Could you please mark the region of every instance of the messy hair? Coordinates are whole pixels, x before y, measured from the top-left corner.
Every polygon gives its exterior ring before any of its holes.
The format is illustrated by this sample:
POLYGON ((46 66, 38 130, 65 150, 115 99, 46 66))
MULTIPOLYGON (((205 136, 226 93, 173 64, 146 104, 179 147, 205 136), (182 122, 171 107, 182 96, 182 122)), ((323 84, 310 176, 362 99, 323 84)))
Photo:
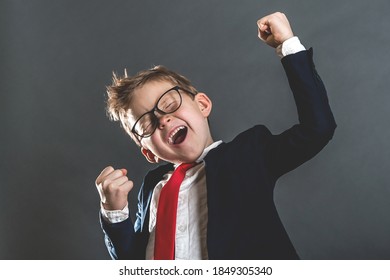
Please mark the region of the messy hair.
POLYGON ((107 101, 106 112, 111 121, 120 121, 121 125, 124 129, 132 138, 137 143, 136 139, 131 130, 132 128, 128 121, 128 112, 131 106, 134 91, 148 82, 157 81, 167 81, 179 86, 186 90, 187 90, 196 94, 197 90, 192 85, 189 79, 175 72, 170 70, 163 66, 159 65, 149 69, 138 72, 135 76, 128 76, 126 69, 123 77, 119 77, 117 74, 113 73, 112 84, 107 87, 107 101))

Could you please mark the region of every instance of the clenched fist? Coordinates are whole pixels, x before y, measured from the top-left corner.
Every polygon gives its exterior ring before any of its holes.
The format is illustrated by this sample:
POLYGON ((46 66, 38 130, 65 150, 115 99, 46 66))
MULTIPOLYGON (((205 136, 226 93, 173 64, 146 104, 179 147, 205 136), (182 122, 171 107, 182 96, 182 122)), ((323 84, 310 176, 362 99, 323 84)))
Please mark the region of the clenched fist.
POLYGON ((112 166, 107 166, 96 179, 95 184, 99 193, 103 207, 107 210, 121 210, 127 205, 128 201, 128 194, 133 187, 133 182, 128 179, 126 169, 119 169, 115 170, 112 166))
POLYGON ((262 18, 257 21, 258 31, 258 37, 270 46, 275 48, 282 44, 286 40, 294 36, 291 27, 287 18, 283 13, 277 12, 270 15, 266 16, 262 18))

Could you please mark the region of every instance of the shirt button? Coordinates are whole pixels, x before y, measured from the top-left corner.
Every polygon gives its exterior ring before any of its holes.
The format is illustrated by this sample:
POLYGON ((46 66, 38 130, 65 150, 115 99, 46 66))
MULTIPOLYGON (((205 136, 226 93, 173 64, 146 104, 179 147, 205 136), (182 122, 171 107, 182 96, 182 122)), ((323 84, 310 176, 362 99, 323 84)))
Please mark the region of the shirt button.
POLYGON ((184 232, 185 230, 185 226, 184 225, 180 225, 179 224, 178 229, 180 232, 184 232))

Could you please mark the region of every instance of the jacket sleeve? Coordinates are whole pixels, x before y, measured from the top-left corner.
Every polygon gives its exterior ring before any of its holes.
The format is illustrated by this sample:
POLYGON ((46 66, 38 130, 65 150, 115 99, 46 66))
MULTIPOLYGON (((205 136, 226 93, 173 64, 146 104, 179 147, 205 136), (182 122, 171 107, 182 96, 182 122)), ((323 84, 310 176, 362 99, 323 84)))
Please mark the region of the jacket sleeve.
POLYGON ((282 61, 297 108, 299 123, 295 125, 291 128, 278 135, 273 135, 270 140, 269 145, 271 168, 275 179, 300 165, 314 156, 328 143, 333 136, 336 125, 334 118, 329 105, 326 89, 322 81, 315 68, 313 60, 313 49, 308 50, 284 57, 282 61))
POLYGON ((115 260, 120 259, 145 259, 146 249, 149 236, 148 232, 142 231, 141 224, 145 214, 145 208, 143 204, 145 202, 143 197, 144 185, 143 183, 138 196, 138 210, 136 214, 136 218, 134 226, 129 214, 129 218, 119 223, 109 223, 103 219, 102 215, 100 215, 100 222, 103 230, 105 243, 111 258, 115 260))
MULTIPOLYGON (((122 222, 110 224, 103 219, 102 215, 100 215, 100 220, 101 226, 103 230, 105 243, 111 258, 115 260, 120 259, 145 259, 145 251, 148 238, 147 234, 140 232, 140 229, 136 230, 132 222, 130 217, 122 222)), ((139 224, 139 215, 137 212, 137 219, 135 225, 139 224)))
POLYGON ((135 223, 133 225, 129 214, 129 218, 122 222, 118 223, 109 224, 100 216, 100 220, 104 235, 106 246, 112 259, 145 259, 146 255, 146 249, 149 238, 148 223, 149 225, 149 206, 154 187, 162 178, 164 174, 173 169, 173 164, 166 164, 160 166, 155 169, 150 171, 145 177, 138 195, 138 210, 137 210, 135 223))

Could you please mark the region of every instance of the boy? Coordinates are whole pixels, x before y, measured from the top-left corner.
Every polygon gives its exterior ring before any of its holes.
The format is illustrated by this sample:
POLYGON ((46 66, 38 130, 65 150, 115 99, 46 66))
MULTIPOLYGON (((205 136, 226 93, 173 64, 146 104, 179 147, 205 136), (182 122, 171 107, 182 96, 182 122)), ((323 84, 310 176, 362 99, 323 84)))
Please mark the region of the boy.
POLYGON ((126 170, 109 167, 104 169, 95 182, 101 198, 101 221, 107 247, 113 259, 295 259, 299 258, 279 218, 273 199, 274 186, 279 177, 310 159, 322 149, 332 137, 336 126, 328 101, 325 88, 314 67, 311 50, 307 51, 294 36, 286 16, 281 13, 275 13, 264 17, 257 22, 260 39, 276 49, 282 60, 298 109, 299 123, 279 135, 272 135, 265 126, 258 125, 240 134, 230 143, 214 142, 210 132, 207 118, 212 110, 212 103, 205 93, 197 92, 187 79, 162 67, 146 70, 133 77, 114 78, 113 85, 108 88, 108 111, 113 120, 120 120, 123 127, 140 147, 143 155, 152 163, 167 162, 147 174, 139 194, 137 218, 133 226, 128 212, 127 197, 134 184, 126 177, 126 170), (177 170, 187 163, 197 163, 183 174, 184 180, 179 182, 178 199, 166 204, 163 200, 163 192, 172 186, 173 168, 177 170), (172 204, 177 204, 172 221, 162 222, 172 204), (173 237, 162 232, 173 225, 173 237), (172 243, 171 249, 162 248, 172 243))

